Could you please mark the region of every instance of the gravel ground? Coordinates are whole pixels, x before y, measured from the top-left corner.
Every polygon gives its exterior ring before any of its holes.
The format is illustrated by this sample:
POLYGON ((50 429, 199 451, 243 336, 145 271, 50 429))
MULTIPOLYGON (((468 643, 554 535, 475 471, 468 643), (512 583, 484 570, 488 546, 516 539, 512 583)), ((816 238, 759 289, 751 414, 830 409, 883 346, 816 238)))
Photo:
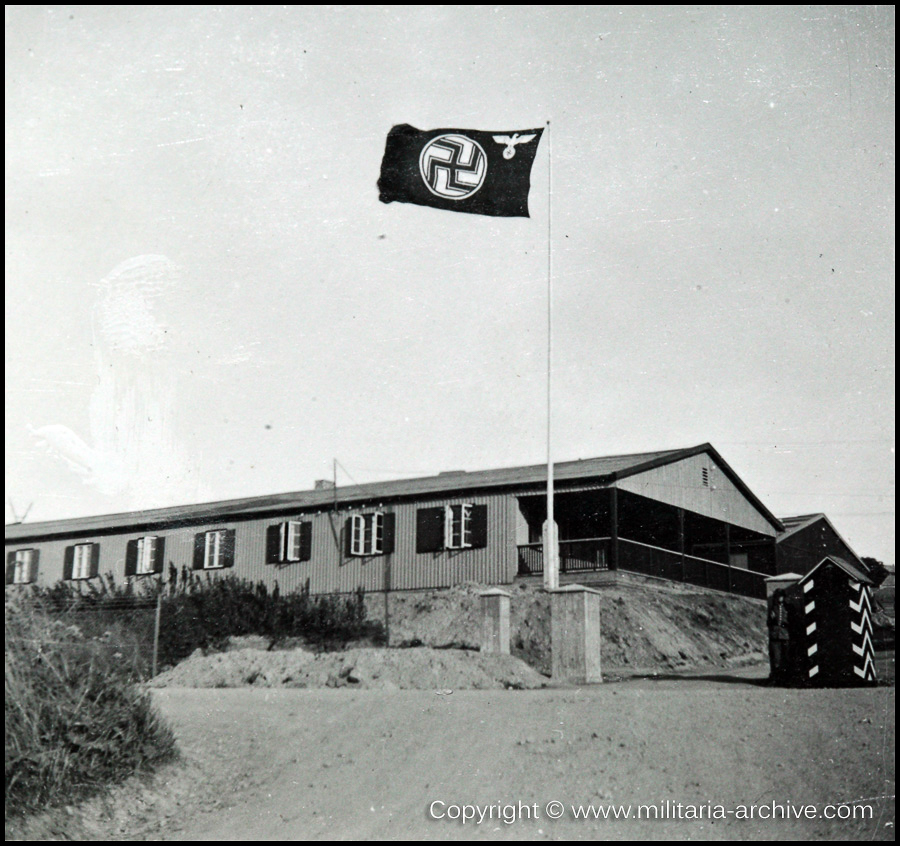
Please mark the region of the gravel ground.
POLYGON ((13 836, 47 839, 269 840, 690 839, 893 840, 894 830, 894 688, 828 690, 785 690, 763 686, 764 666, 696 675, 633 679, 585 687, 535 690, 169 689, 153 690, 154 700, 176 733, 183 760, 143 780, 133 780, 83 807, 36 820, 13 836), (571 805, 633 806, 669 802, 672 815, 720 806, 731 813, 724 820, 701 819, 574 819, 571 805), (824 814, 826 804, 858 801, 871 807, 871 818, 844 821, 816 819, 740 820, 733 812, 741 805, 795 809, 807 802, 824 814), (460 802, 498 808, 522 802, 538 814, 507 824, 495 818, 476 824, 434 818, 460 802), (547 807, 554 800, 567 807, 561 819, 549 819, 547 807))

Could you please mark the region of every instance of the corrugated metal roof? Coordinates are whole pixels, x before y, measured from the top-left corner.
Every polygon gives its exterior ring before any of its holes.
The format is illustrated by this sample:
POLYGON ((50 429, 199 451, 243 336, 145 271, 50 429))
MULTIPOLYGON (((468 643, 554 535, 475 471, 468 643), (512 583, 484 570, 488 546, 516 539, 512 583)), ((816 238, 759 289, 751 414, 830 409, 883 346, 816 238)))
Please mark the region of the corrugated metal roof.
MULTIPOLYGON (((316 489, 157 509, 62 520, 9 525, 5 527, 7 540, 118 530, 129 527, 141 530, 154 526, 202 522, 232 517, 305 510, 355 504, 505 487, 517 488, 546 482, 546 464, 526 466, 469 472, 454 472, 419 478, 374 483, 329 489, 316 489)), ((567 482, 589 479, 604 479, 609 481, 708 451, 719 460, 752 502, 776 525, 781 526, 708 443, 689 448, 594 458, 554 464, 554 477, 562 490, 567 482)))

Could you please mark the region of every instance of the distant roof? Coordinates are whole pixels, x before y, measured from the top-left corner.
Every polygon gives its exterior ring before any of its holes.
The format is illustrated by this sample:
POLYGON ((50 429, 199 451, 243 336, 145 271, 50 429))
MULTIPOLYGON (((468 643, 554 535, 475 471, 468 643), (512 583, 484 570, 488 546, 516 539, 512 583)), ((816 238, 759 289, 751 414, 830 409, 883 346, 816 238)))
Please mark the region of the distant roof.
MULTIPOLYGON (((141 530, 155 526, 206 522, 212 519, 282 513, 289 511, 383 501, 505 487, 520 488, 546 483, 546 464, 468 472, 457 471, 419 478, 372 483, 335 488, 317 489, 155 509, 43 522, 9 524, 5 527, 6 539, 15 541, 54 535, 70 535, 130 528, 141 530)), ((562 484, 587 481, 605 484, 703 453, 710 454, 731 480, 777 530, 783 528, 780 523, 727 464, 709 443, 693 447, 554 463, 554 480, 562 484)))
POLYGON ((785 528, 785 532, 781 536, 786 536, 825 517, 825 513, 816 513, 814 514, 802 515, 786 517, 781 517, 780 519, 785 528))
POLYGON ((824 521, 854 557, 854 564, 858 567, 866 567, 861 559, 824 513, 816 513, 812 514, 786 517, 779 518, 785 530, 776 536, 776 543, 780 543, 787 538, 820 520, 824 521))

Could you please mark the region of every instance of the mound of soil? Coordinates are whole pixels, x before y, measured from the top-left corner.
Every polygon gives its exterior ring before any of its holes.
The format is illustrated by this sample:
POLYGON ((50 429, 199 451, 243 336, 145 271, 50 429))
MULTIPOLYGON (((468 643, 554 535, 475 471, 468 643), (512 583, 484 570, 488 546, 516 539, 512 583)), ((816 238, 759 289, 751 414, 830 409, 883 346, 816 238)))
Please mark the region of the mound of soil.
POLYGON ((421 647, 406 649, 355 648, 339 652, 312 653, 302 649, 267 651, 256 649, 242 649, 206 655, 199 650, 178 665, 151 680, 150 687, 230 688, 247 686, 305 688, 346 687, 385 689, 457 690, 462 689, 532 689, 546 686, 548 680, 514 656, 485 654, 461 650, 441 650, 421 647))
MULTIPOLYGON (((762 602, 661 581, 621 580, 617 583, 593 586, 601 593, 601 662, 604 670, 658 671, 685 668, 725 667, 765 660, 767 639, 765 606, 762 602)), ((485 585, 465 584, 450 589, 390 594, 386 604, 384 594, 366 596, 368 618, 384 621, 391 645, 416 645, 478 649, 481 639, 480 597, 485 585)), ((539 585, 523 582, 504 588, 511 593, 511 653, 546 675, 550 673, 550 597, 539 585)))
MULTIPOLYGON (((470 583, 448 589, 371 595, 366 597, 368 619, 384 622, 390 646, 403 648, 372 648, 370 643, 329 644, 288 642, 267 647, 265 637, 234 638, 227 652, 205 655, 200 651, 150 682, 153 687, 350 687, 392 689, 460 689, 533 688, 545 685, 551 670, 550 633, 550 596, 537 584, 521 582, 511 586, 511 656, 480 654, 482 625, 480 594, 486 586, 470 583)), ((606 675, 727 667, 764 661, 766 642, 764 603, 659 581, 622 580, 599 586, 601 609, 601 664, 606 675)))

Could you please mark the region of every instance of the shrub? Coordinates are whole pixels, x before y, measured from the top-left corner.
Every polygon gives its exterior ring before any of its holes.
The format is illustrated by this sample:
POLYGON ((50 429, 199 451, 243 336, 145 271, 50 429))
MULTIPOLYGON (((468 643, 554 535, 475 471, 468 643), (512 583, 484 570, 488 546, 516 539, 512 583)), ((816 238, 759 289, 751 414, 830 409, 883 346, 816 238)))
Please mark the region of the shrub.
POLYGON ((195 579, 193 583, 163 599, 159 651, 160 665, 173 664, 189 655, 196 649, 219 649, 231 636, 262 635, 269 639, 270 647, 287 638, 300 637, 313 641, 346 641, 368 636, 378 641, 384 637, 381 623, 367 622, 362 589, 349 596, 311 596, 308 583, 298 592, 282 595, 277 586, 270 591, 263 582, 255 583, 229 576, 222 578, 195 579))
POLYGON ((288 638, 300 637, 313 642, 334 643, 367 637, 377 642, 385 639, 381 622, 367 622, 363 589, 352 594, 311 596, 308 581, 300 591, 282 595, 277 585, 273 588, 233 576, 215 577, 182 569, 180 576, 173 566, 168 579, 141 579, 136 586, 130 582, 120 585, 110 576, 84 583, 60 582, 49 588, 34 586, 26 596, 50 614, 76 620, 87 638, 115 643, 121 662, 128 665, 135 677, 146 678, 150 675, 157 599, 161 597, 160 637, 158 647, 158 666, 173 665, 196 650, 221 648, 232 636, 259 635, 268 638, 270 647, 288 638))
POLYGON ((174 755, 174 738, 152 710, 148 696, 133 685, 134 670, 110 641, 86 637, 74 615, 49 617, 35 601, 6 601, 5 745, 6 749, 6 817, 82 798, 174 755))

